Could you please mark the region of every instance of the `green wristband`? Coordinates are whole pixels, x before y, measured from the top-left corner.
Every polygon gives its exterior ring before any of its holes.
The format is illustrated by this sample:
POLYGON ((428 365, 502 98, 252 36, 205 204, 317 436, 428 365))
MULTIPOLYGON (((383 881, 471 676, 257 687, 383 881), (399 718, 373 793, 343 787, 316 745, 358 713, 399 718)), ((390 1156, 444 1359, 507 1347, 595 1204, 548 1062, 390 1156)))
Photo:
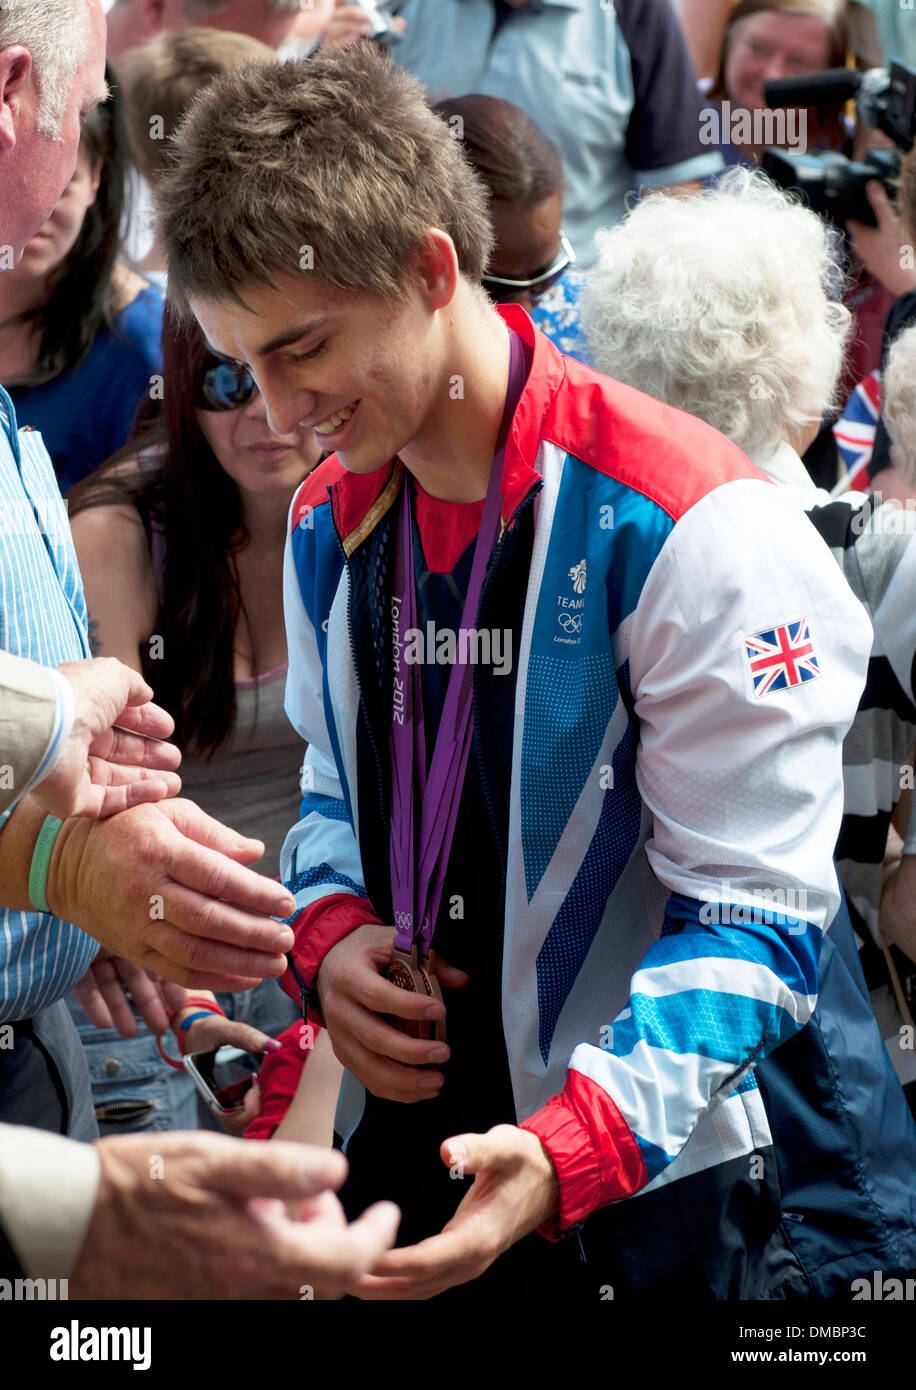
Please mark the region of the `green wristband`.
POLYGON ((63 822, 58 817, 47 815, 41 827, 34 848, 30 866, 28 888, 29 896, 33 906, 36 910, 47 913, 51 911, 46 898, 47 877, 54 844, 63 822))

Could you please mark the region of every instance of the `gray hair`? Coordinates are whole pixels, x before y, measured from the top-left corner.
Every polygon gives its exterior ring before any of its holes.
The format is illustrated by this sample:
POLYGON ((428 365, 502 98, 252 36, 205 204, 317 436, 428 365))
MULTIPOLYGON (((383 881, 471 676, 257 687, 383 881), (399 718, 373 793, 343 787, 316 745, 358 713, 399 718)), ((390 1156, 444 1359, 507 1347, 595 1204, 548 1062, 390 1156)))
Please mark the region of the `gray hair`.
POLYGON ((896 338, 890 348, 882 378, 882 410, 890 442, 890 459, 910 488, 916 487, 916 326, 907 329, 896 338))
POLYGON ((59 137, 73 75, 77 72, 88 49, 90 34, 86 0, 0 0, 0 50, 15 45, 23 45, 31 53, 40 99, 38 125, 42 133, 53 138, 59 137))
POLYGON ((848 309, 831 298, 841 286, 838 236, 814 213, 795 202, 762 175, 734 167, 711 190, 689 197, 655 195, 641 200, 618 227, 597 233, 599 257, 580 299, 582 322, 597 369, 708 422, 749 454, 771 452, 831 410, 852 322, 848 309))

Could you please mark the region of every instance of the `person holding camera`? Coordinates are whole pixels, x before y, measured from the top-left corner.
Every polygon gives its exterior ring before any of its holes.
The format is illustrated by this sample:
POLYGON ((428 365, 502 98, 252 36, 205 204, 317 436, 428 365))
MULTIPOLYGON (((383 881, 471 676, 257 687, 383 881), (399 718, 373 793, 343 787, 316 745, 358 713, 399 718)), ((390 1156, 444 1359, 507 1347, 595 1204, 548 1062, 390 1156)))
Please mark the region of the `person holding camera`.
MULTIPOLYGON (((884 328, 880 369, 885 371, 891 346, 908 329, 916 324, 916 171, 916 152, 910 151, 902 156, 894 201, 878 180, 867 183, 866 192, 878 225, 870 227, 854 220, 847 223, 854 249, 867 268, 895 297, 884 328)), ((869 487, 884 499, 896 499, 903 503, 916 501, 916 484, 895 466, 885 413, 883 406, 877 422, 867 470, 869 487)))

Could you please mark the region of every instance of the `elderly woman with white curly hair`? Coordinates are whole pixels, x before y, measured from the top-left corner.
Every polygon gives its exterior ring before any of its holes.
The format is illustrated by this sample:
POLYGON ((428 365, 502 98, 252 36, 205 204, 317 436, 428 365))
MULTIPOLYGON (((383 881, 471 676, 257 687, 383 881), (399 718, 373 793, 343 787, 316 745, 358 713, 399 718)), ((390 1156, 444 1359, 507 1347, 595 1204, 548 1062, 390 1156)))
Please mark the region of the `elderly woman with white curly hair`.
MULTIPOLYGON (((736 167, 712 190, 692 198, 643 200, 614 230, 598 234, 599 258, 581 301, 582 321, 597 368, 707 422, 731 438, 774 482, 791 489, 830 548, 873 623, 874 641, 865 692, 844 746, 844 813, 835 857, 858 935, 873 1006, 910 1106, 916 1114, 916 1055, 901 1046, 901 1026, 912 1021, 889 944, 906 953, 896 959, 905 979, 916 961, 916 817, 899 816, 903 844, 890 827, 903 788, 898 769, 912 768, 916 715, 913 674, 916 657, 916 513, 854 494, 836 502, 815 487, 800 458, 833 402, 850 328, 850 313, 830 295, 840 287, 835 236, 826 224, 759 175, 736 167)), ((916 333, 914 327, 895 342, 886 376, 886 413, 897 467, 916 482, 916 333)))
POLYGON ((850 312, 830 294, 841 290, 838 238, 817 215, 795 203, 761 175, 735 167, 713 189, 691 198, 641 200, 618 227, 598 233, 599 258, 581 302, 582 320, 597 369, 706 421, 733 440, 772 480, 789 486, 807 506, 816 501, 815 487, 799 457, 818 433, 824 413, 832 409, 851 327, 850 312))

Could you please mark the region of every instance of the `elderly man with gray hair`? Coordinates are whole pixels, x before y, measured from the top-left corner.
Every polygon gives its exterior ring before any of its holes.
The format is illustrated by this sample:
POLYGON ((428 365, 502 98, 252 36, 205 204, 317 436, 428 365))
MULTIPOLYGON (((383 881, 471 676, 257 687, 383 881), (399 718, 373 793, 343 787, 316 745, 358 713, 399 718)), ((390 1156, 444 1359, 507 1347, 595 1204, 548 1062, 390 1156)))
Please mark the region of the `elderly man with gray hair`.
MULTIPOLYGON (((912 680, 916 644, 916 516, 852 493, 837 502, 815 487, 799 458, 834 405, 852 320, 836 296, 842 288, 840 239, 828 224, 751 170, 733 169, 712 190, 690 199, 644 201, 615 229, 599 234, 600 256, 580 304, 590 350, 599 369, 707 422, 731 438, 775 483, 791 489, 828 545, 873 624, 874 636, 867 684, 844 746, 844 813, 836 855, 874 1011, 911 1107, 916 1109, 916 1058, 901 1025, 912 1021, 888 949, 891 942, 916 959, 916 858, 895 848, 892 874, 885 884, 884 863, 889 832, 916 740, 916 696, 912 680)), ((895 343, 886 380, 888 426, 897 436, 894 462, 916 480, 916 328, 895 343)), ((905 844, 916 853, 916 821, 905 844)))

